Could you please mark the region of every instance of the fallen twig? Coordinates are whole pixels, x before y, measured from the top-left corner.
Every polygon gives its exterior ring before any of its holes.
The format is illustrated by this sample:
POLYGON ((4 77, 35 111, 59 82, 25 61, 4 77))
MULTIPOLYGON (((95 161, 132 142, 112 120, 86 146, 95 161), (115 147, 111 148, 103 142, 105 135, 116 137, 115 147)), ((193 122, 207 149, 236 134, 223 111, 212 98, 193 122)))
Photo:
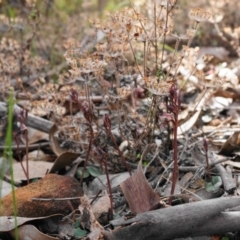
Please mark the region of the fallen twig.
POLYGON ((117 229, 111 232, 105 232, 106 239, 111 240, 122 240, 126 239, 137 240, 157 239, 159 240, 170 239, 178 237, 189 237, 207 235, 216 233, 222 233, 234 231, 238 231, 239 229, 240 212, 223 212, 225 209, 240 205, 240 197, 227 197, 225 198, 221 198, 190 203, 143 213, 131 219, 125 220, 123 218, 111 221, 114 226, 121 225, 132 224, 132 225, 117 229))

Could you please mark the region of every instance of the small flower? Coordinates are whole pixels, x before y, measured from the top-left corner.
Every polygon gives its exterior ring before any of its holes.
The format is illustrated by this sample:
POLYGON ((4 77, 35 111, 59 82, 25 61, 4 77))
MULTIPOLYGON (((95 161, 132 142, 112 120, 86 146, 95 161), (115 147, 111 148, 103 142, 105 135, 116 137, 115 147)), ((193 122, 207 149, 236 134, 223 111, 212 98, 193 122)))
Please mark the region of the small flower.
POLYGON ((212 16, 212 14, 211 13, 199 8, 194 8, 196 9, 192 9, 189 14, 189 17, 197 22, 201 22, 208 21, 212 16))

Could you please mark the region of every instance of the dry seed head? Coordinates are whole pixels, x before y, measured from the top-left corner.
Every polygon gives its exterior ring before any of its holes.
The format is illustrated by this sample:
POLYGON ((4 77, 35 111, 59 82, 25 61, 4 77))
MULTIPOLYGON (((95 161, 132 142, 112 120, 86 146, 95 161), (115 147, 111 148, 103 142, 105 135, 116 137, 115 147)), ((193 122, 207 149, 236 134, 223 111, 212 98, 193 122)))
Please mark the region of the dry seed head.
POLYGON ((91 19, 93 18, 89 19, 89 21, 93 26, 93 27, 97 29, 101 28, 100 19, 94 18, 95 19, 91 19))
POLYGON ((74 77, 76 77, 81 76, 81 72, 82 73, 80 69, 74 68, 76 69, 73 69, 69 70, 69 73, 74 77))
POLYGON ((216 78, 214 82, 213 80, 213 85, 216 87, 220 87, 228 80, 226 78, 222 78, 218 77, 220 78, 216 78))
POLYGON ((190 50, 189 46, 185 45, 183 45, 182 48, 182 55, 180 56, 184 57, 188 57, 189 56, 189 52, 190 50))
POLYGON ((196 33, 196 29, 187 29, 187 37, 192 38, 194 37, 196 33))
POLYGON ((41 116, 51 113, 49 112, 53 112, 57 114, 62 116, 63 115, 66 113, 66 109, 65 108, 58 105, 54 102, 49 102, 49 100, 47 99, 43 100, 37 100, 32 102, 31 104, 32 108, 31 113, 37 115, 37 116, 41 116))
POLYGON ((77 41, 73 38, 69 38, 63 42, 63 46, 65 49, 69 49, 74 48, 77 46, 77 41))
POLYGON ((121 52, 122 51, 122 47, 121 44, 112 44, 110 50, 116 53, 117 52, 121 52))
POLYGON ((197 22, 202 22, 210 20, 210 19, 212 16, 212 14, 211 13, 199 8, 195 8, 195 9, 190 10, 189 17, 197 22))
POLYGON ((169 91, 172 84, 171 82, 162 81, 160 80, 156 77, 144 77, 144 82, 145 80, 146 87, 152 94, 159 95, 164 95, 169 94, 169 91))
POLYGON ((131 22, 129 22, 125 24, 126 29, 128 33, 130 32, 132 27, 131 22))
MULTIPOLYGON (((222 87, 222 86, 226 81, 226 79, 224 78, 222 78, 215 76, 210 80, 210 82, 205 81, 205 86, 212 88, 217 88, 215 89, 222 87)), ((207 80, 208 80, 207 78, 209 77, 204 78, 207 80)))
POLYGON ((66 60, 68 64, 71 68, 76 68, 77 66, 77 61, 74 59, 66 57, 66 60))
POLYGON ((117 93, 120 98, 123 99, 124 99, 130 96, 131 94, 131 89, 126 87, 121 87, 123 88, 116 88, 117 93))
POLYGON ((103 43, 105 44, 98 44, 95 46, 97 50, 97 51, 102 52, 108 51, 107 50, 107 43, 103 43))
POLYGON ((213 58, 213 56, 211 55, 204 55, 202 58, 203 62, 207 63, 211 61, 213 58))

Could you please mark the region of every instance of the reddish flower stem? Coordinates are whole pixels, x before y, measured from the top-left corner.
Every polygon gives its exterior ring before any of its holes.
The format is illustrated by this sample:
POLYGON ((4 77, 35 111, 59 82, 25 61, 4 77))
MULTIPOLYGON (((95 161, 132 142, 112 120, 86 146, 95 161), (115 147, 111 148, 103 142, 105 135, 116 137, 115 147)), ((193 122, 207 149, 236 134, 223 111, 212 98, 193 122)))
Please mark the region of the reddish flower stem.
POLYGON ((173 152, 174 150, 173 158, 174 166, 172 183, 170 196, 169 201, 170 206, 172 203, 172 197, 174 193, 176 184, 178 179, 178 149, 177 136, 178 122, 178 118, 181 105, 180 94, 180 93, 181 92, 177 91, 177 87, 174 83, 170 89, 169 105, 167 105, 167 109, 173 114, 173 120, 172 118, 173 126, 173 135, 174 133, 173 140, 173 152))

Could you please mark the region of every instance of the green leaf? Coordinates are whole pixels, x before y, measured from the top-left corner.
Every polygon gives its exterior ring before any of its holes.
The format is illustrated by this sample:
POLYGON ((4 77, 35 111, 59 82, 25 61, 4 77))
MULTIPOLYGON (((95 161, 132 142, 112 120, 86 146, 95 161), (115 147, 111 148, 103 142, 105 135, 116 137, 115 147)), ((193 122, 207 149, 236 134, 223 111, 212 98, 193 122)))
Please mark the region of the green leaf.
POLYGON ((148 162, 147 161, 143 161, 142 163, 142 167, 143 165, 144 167, 148 165, 148 162))
POLYGON ((82 237, 86 236, 88 232, 87 231, 82 229, 79 227, 75 229, 74 232, 74 236, 77 237, 82 237))
POLYGON ((17 13, 15 9, 11 7, 7 7, 7 12, 9 16, 11 19, 15 19, 17 17, 17 13))
POLYGON ((222 237, 222 239, 220 240, 229 240, 229 238, 227 237, 222 237))
POLYGON ((76 177, 80 179, 81 177, 82 179, 82 173, 83 175, 83 179, 84 178, 90 177, 88 176, 90 175, 88 170, 86 169, 85 168, 84 175, 83 172, 83 167, 79 167, 76 172, 76 177))
POLYGON ((229 238, 227 237, 222 237, 222 240, 229 240, 229 238))
POLYGON ((137 154, 136 159, 139 159, 140 161, 141 157, 141 154, 139 154, 141 153, 137 154))
POLYGON ((75 223, 74 224, 74 228, 79 228, 80 226, 80 220, 81 219, 77 218, 75 223))
POLYGON ((36 19, 38 17, 37 13, 38 15, 38 11, 35 9, 36 10, 32 10, 30 14, 30 18, 32 19, 36 19))
POLYGON ((100 175, 101 175, 101 173, 98 168, 90 166, 88 166, 86 167, 91 176, 96 177, 100 175))
POLYGON ((208 193, 209 192, 217 192, 221 186, 222 184, 222 180, 220 176, 216 176, 212 177, 209 181, 206 181, 205 187, 208 193))

